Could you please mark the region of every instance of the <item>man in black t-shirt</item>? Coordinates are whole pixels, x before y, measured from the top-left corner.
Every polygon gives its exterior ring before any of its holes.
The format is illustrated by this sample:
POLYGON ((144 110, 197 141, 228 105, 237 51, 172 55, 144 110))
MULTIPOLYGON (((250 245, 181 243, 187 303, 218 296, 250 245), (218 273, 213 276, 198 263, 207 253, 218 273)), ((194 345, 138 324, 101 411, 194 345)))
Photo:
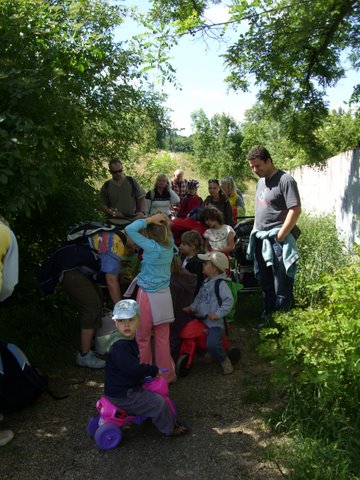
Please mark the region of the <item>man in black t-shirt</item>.
POLYGON ((248 153, 247 160, 252 171, 261 178, 257 185, 255 203, 255 222, 254 227, 256 231, 255 250, 255 258, 258 269, 258 276, 264 295, 265 311, 266 315, 278 310, 289 310, 293 305, 293 289, 295 270, 287 264, 287 256, 295 246, 295 239, 292 233, 301 212, 301 203, 296 181, 287 173, 275 167, 268 151, 263 147, 255 147, 248 153))

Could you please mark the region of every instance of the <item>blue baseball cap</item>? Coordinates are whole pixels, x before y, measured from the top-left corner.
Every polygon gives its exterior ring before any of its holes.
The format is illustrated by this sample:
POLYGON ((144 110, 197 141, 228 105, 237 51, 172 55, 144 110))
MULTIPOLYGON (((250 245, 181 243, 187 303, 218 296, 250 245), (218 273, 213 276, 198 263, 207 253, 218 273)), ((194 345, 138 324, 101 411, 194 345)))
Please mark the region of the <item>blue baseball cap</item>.
POLYGON ((139 315, 140 311, 140 308, 137 302, 133 300, 129 299, 125 300, 122 300, 116 303, 114 307, 112 318, 114 320, 122 320, 132 318, 139 315))

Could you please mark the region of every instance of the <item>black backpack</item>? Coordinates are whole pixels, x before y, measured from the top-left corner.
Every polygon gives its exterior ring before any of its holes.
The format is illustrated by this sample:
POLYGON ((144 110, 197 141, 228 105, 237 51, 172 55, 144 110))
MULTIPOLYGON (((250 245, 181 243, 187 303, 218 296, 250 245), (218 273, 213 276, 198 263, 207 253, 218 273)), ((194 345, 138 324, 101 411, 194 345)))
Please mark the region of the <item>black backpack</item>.
POLYGON ((10 412, 18 410, 33 403, 40 395, 48 389, 48 380, 47 376, 43 374, 32 366, 26 356, 16 345, 0 340, 0 412, 10 412))
POLYGON ((67 234, 67 241, 57 249, 40 266, 35 273, 38 281, 40 290, 45 294, 53 294, 63 272, 70 271, 82 266, 89 268, 89 275, 101 286, 106 286, 105 275, 100 270, 100 260, 96 251, 91 248, 87 237, 96 233, 104 231, 113 232, 120 237, 125 246, 126 242, 126 234, 117 226, 94 221, 85 221, 77 224, 71 227, 67 234))

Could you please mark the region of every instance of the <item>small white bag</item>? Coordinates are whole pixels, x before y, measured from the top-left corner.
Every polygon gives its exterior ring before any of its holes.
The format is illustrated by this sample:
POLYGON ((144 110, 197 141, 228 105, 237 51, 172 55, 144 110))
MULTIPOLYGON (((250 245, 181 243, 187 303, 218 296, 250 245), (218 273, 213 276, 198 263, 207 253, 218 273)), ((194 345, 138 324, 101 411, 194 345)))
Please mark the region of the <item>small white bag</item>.
POLYGON ((115 328, 114 322, 112 319, 112 311, 109 309, 104 309, 102 317, 102 325, 99 329, 98 327, 95 338, 95 349, 98 354, 104 355, 108 352, 112 344, 120 338, 120 334, 115 328))

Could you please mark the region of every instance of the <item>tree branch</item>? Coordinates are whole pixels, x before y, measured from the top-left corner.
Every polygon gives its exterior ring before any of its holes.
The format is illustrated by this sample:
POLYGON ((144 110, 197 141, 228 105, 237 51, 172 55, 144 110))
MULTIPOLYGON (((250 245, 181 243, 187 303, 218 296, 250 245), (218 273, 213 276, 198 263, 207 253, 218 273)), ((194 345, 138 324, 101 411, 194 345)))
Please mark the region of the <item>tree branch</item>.
POLYGON ((308 67, 306 76, 305 81, 308 85, 312 74, 312 71, 320 56, 328 47, 343 20, 348 16, 356 5, 358 0, 345 1, 338 13, 335 17, 329 28, 321 45, 316 49, 312 49, 312 55, 308 67))

